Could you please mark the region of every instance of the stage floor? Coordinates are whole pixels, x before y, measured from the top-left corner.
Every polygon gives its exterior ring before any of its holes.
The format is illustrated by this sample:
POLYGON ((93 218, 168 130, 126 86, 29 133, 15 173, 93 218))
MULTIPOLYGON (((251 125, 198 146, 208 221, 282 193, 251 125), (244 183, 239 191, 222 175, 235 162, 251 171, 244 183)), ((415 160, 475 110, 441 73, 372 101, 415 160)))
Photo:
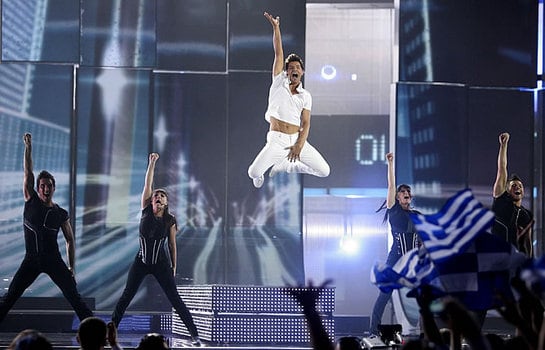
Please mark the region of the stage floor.
MULTIPOLYGON (((223 349, 221 350, 231 349, 250 350, 254 349, 265 350, 269 349, 274 350, 306 350, 311 349, 311 346, 297 346, 281 345, 259 344, 236 345, 211 343, 203 342, 202 347, 212 350, 215 349, 223 349)), ((50 333, 44 332, 43 334, 50 340, 55 349, 78 349, 79 347, 76 338, 76 333, 50 333)), ((136 348, 144 334, 118 334, 119 344, 125 349, 132 349, 136 348)), ((163 334, 168 340, 171 349, 183 349, 192 347, 190 339, 174 334, 163 334)), ((0 333, 0 348, 6 348, 10 343, 17 333, 8 332, 0 333)))

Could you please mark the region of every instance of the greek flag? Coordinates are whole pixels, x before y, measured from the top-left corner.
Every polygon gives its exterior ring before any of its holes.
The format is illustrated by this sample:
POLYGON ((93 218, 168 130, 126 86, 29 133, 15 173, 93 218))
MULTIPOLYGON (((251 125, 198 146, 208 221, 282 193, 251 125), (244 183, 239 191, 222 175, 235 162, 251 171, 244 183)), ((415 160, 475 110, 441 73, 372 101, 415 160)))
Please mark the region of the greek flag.
POLYGON ((436 263, 450 258, 455 254, 465 251, 473 240, 479 233, 487 230, 492 226, 494 219, 494 214, 474 198, 472 192, 468 189, 460 192, 448 200, 441 210, 436 214, 431 215, 411 214, 411 218, 425 247, 430 259, 436 263))
POLYGON ((414 248, 401 257, 393 267, 383 264, 376 264, 373 268, 371 274, 371 282, 377 285, 381 291, 386 293, 396 289, 406 287, 410 289, 415 289, 424 284, 434 284, 433 282, 439 276, 432 262, 430 261, 423 248, 414 248))
POLYGON ((439 212, 431 215, 410 214, 422 241, 422 246, 409 251, 392 267, 377 264, 372 271, 371 281, 384 291, 406 287, 413 290, 409 295, 414 296, 421 285, 431 285, 437 296, 449 294, 459 298, 470 310, 486 310, 496 306, 498 293, 508 297, 512 297, 509 281, 516 268, 522 265, 526 258, 510 244, 487 231, 493 224, 494 214, 475 199, 471 191, 467 188, 449 199, 439 212))

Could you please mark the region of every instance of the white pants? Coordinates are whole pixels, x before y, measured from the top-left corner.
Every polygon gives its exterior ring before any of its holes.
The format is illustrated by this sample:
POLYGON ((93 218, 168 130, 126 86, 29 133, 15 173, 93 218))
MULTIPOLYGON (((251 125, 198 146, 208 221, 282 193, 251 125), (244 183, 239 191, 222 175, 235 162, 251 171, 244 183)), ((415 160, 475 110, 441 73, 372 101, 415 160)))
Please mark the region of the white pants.
POLYGON ((282 170, 292 173, 304 173, 314 175, 320 177, 327 177, 330 172, 330 168, 328 164, 319 152, 311 145, 306 141, 300 153, 300 160, 295 162, 290 162, 286 159, 290 151, 289 147, 293 146, 298 139, 299 133, 291 134, 287 134, 276 131, 269 131, 267 134, 267 142, 248 169, 248 174, 250 178, 257 178, 264 174, 268 168, 274 165, 282 166, 282 170))

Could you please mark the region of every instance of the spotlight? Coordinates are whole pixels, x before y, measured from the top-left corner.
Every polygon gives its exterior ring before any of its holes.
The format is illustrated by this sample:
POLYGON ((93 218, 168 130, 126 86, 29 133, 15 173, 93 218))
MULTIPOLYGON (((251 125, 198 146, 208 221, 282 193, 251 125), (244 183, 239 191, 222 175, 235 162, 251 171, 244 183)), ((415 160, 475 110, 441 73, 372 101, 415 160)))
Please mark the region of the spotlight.
POLYGON ((335 78, 337 73, 335 67, 331 65, 324 65, 321 70, 321 75, 323 79, 327 80, 331 80, 335 78))
POLYGON ((358 240, 353 237, 348 235, 345 235, 341 238, 340 243, 340 247, 343 252, 349 255, 356 254, 359 250, 359 244, 358 240))

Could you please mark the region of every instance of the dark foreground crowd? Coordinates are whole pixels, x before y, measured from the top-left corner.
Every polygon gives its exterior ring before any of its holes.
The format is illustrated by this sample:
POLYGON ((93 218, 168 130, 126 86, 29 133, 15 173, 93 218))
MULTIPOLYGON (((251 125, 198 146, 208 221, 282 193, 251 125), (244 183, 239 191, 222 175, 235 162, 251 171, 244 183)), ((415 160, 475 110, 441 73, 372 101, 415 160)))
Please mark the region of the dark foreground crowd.
MULTIPOLYGON (((482 332, 482 316, 468 310, 453 297, 447 296, 437 299, 433 297, 429 286, 423 286, 417 298, 420 313, 421 335, 416 339, 405 339, 378 334, 385 347, 379 348, 417 350, 423 349, 450 350, 466 349, 485 350, 537 350, 545 349, 545 331, 543 298, 535 293, 519 276, 513 278, 511 283, 519 298, 515 300, 498 295, 501 306, 496 309, 502 317, 516 328, 516 334, 507 336, 482 332)), ((290 290, 291 295, 300 303, 307 322, 313 350, 347 350, 370 349, 362 339, 355 337, 340 337, 334 344, 323 325, 317 306, 321 291, 330 281, 326 281, 321 287, 297 288, 290 290)), ((82 321, 77 332, 77 340, 82 350, 99 350, 108 345, 113 349, 123 349, 118 343, 116 327, 112 321, 108 323, 97 317, 89 317, 82 321)), ((8 349, 18 350, 53 349, 52 345, 45 335, 35 330, 24 330, 14 338, 8 349)), ((143 337, 136 349, 142 350, 153 349, 170 349, 164 335, 151 333, 143 337)))
MULTIPOLYGON (((88 317, 80 323, 76 337, 81 350, 99 350, 103 349, 108 345, 114 350, 122 350, 122 347, 118 344, 117 335, 117 331, 114 322, 107 323, 98 317, 88 317)), ((28 329, 22 331, 14 337, 7 350, 52 350, 53 347, 49 339, 43 334, 36 330, 28 329)), ((157 333, 149 333, 142 338, 136 349, 141 350, 155 350, 170 349, 164 336, 157 333)))
MULTIPOLYGON (((515 327, 516 331, 514 335, 505 335, 487 333, 482 331, 483 316, 469 310, 454 297, 446 296, 438 300, 433 298, 430 286, 423 286, 417 301, 419 306, 421 330, 420 338, 414 339, 405 339, 387 336, 383 334, 378 335, 386 347, 375 347, 385 349, 395 349, 418 350, 422 349, 451 350, 465 349, 486 350, 540 350, 545 349, 545 331, 543 297, 536 294, 518 275, 511 282, 513 288, 519 296, 516 301, 497 295, 501 306, 496 309, 503 319, 515 327)), ((293 295, 302 304, 308 323, 314 350, 343 350, 370 349, 374 347, 367 347, 364 341, 355 337, 342 337, 334 344, 330 339, 322 324, 316 305, 320 292, 306 291, 300 291, 293 295)))

